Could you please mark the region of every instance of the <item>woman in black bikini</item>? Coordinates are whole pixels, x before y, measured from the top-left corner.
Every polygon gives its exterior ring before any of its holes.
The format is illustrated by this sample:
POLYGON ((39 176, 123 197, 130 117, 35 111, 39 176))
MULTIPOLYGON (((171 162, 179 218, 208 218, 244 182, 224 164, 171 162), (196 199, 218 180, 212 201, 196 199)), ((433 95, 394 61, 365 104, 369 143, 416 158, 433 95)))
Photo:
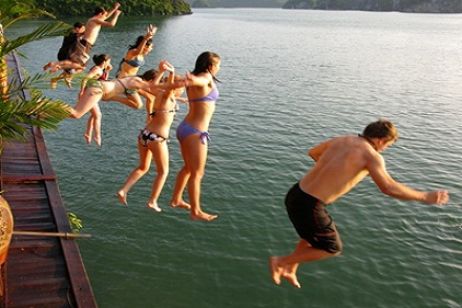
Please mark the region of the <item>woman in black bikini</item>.
POLYGON ((165 90, 160 90, 154 93, 156 98, 154 103, 153 110, 150 115, 150 120, 145 128, 140 133, 138 137, 139 165, 132 171, 121 189, 117 193, 119 200, 122 204, 127 205, 127 195, 132 186, 143 176, 148 172, 153 158, 156 165, 156 169, 157 173, 153 183, 150 197, 147 203, 147 207, 161 213, 161 209, 158 205, 157 201, 166 180, 169 170, 169 155, 167 142, 171 125, 173 121, 176 110, 176 98, 180 96, 184 91, 184 79, 174 75, 173 67, 171 67, 169 76, 164 86, 165 90))

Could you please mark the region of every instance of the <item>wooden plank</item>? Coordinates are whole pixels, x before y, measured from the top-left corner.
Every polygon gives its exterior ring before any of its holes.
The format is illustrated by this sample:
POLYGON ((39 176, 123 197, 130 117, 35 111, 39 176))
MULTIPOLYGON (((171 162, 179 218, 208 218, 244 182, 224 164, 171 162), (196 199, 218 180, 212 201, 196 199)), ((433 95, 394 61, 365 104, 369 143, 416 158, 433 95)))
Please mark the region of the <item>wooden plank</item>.
MULTIPOLYGON (((79 307, 87 307, 89 308, 97 306, 94 297, 93 292, 88 281, 89 280, 85 269, 81 261, 81 257, 76 244, 71 240, 60 239, 64 254, 66 258, 72 287, 79 307)), ((50 182, 45 182, 47 189, 51 208, 54 214, 55 218, 62 218, 56 220, 56 223, 58 232, 70 232, 71 230, 67 218, 67 214, 65 213, 56 183, 50 182)))
POLYGON ((19 183, 28 182, 47 181, 52 181, 56 180, 56 176, 55 174, 51 174, 45 175, 47 174, 42 174, 40 175, 21 175, 17 176, 7 175, 3 176, 3 182, 6 183, 19 183))
MULTIPOLYGON (((76 242, 71 240, 53 238, 49 240, 41 237, 35 239, 29 236, 13 237, 10 247, 10 254, 4 271, 7 278, 6 291, 4 298, 5 307, 97 307, 93 292, 76 242)), ((70 232, 69 224, 57 183, 57 179, 48 156, 43 134, 39 128, 27 127, 30 131, 26 143, 14 142, 9 142, 6 146, 0 161, 1 188, 9 202, 15 218, 15 230, 36 231, 70 232)), ((9 59, 8 66, 14 68, 14 73, 22 79, 17 58, 9 59)), ((28 97, 28 93, 23 93, 24 97, 28 97)))

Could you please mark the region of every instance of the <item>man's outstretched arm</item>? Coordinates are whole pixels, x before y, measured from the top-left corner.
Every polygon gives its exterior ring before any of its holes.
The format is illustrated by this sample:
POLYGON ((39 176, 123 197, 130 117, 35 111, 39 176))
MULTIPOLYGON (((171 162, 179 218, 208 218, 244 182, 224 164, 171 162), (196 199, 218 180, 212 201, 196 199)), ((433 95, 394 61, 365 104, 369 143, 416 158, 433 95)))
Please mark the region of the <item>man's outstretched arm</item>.
POLYGON ((383 193, 395 198, 403 200, 413 200, 423 202, 429 204, 436 204, 441 205, 447 203, 449 199, 448 190, 442 190, 425 192, 416 190, 396 181, 390 176, 385 167, 385 163, 383 157, 379 154, 374 152, 367 162, 367 168, 372 179, 383 193))

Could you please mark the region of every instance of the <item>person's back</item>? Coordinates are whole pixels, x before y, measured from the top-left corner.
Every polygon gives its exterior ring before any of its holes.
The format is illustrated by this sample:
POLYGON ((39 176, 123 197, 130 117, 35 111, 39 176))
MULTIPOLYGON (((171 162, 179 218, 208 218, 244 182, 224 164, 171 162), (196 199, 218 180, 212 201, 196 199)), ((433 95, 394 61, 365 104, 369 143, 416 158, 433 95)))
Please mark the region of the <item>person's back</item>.
POLYGON ((327 204, 333 202, 339 197, 345 194, 349 191, 368 174, 366 167, 367 158, 373 155, 379 155, 365 139, 357 136, 342 136, 330 140, 311 150, 309 154, 314 158, 316 162, 313 168, 301 179, 300 184, 302 190, 317 198, 327 204))
POLYGON ((62 44, 58 52, 58 53, 57 57, 59 61, 61 61, 69 59, 69 56, 73 49, 78 39, 83 33, 85 29, 84 25, 77 21, 74 25, 72 30, 68 35, 64 36, 62 44))

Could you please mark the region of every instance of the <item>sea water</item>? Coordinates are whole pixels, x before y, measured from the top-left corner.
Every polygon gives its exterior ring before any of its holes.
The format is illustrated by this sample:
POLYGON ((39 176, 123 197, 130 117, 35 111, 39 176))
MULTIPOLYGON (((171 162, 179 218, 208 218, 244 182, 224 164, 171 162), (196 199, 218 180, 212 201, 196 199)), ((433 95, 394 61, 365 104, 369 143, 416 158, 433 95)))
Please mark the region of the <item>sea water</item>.
MULTIPOLYGON (((83 220, 83 232, 93 234, 91 239, 78 241, 98 304, 105 307, 462 307, 462 269, 461 158, 462 148, 462 15, 449 15, 261 9, 201 9, 191 15, 166 18, 121 18, 115 28, 102 30, 92 54, 110 53, 115 68, 127 49, 151 22, 158 26, 153 49, 143 69, 155 68, 162 58, 170 61, 180 74, 193 69, 196 57, 205 50, 217 52, 222 58, 219 89, 221 95, 210 128, 212 138, 202 191, 201 205, 206 212, 218 213, 219 218, 211 223, 191 222, 186 211, 169 208, 169 203, 176 174, 183 164, 173 131, 188 111, 182 105, 172 127, 170 174, 159 201, 163 211, 159 214, 145 208, 156 171, 152 170, 128 193, 128 208, 119 205, 115 194, 137 163, 136 136, 144 125, 145 113, 113 102, 100 104, 103 112, 103 146, 87 145, 83 138, 86 119, 62 121, 57 132, 46 132, 46 141, 65 206, 83 220), (382 194, 370 179, 366 179, 347 195, 327 208, 337 223, 345 248, 342 256, 301 266, 298 275, 303 287, 299 291, 286 283, 276 287, 271 281, 267 263, 268 256, 290 254, 298 239, 283 206, 284 194, 314 163, 306 154, 308 149, 333 136, 359 133, 368 123, 383 117, 396 123, 401 138, 383 154, 390 174, 397 180, 420 190, 449 189, 451 200, 444 208, 395 200, 382 194)), ((20 61, 30 74, 39 73, 44 63, 55 59, 62 38, 54 38, 27 45, 21 50, 29 57, 20 61)), ((75 81, 73 90, 61 85, 55 90, 43 89, 47 95, 75 104, 79 86, 75 81)), ((17 33, 29 31, 42 22, 29 22, 11 31, 17 33)))

